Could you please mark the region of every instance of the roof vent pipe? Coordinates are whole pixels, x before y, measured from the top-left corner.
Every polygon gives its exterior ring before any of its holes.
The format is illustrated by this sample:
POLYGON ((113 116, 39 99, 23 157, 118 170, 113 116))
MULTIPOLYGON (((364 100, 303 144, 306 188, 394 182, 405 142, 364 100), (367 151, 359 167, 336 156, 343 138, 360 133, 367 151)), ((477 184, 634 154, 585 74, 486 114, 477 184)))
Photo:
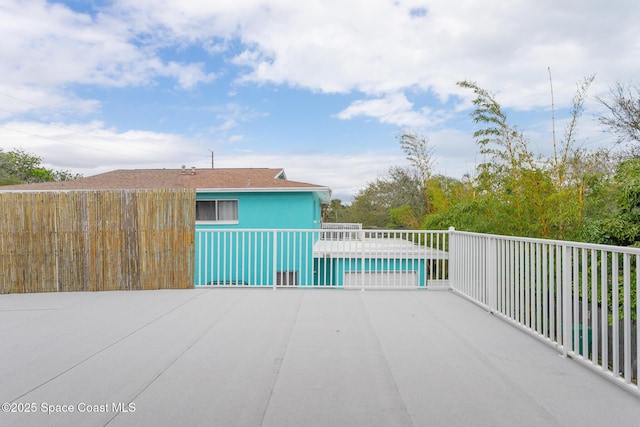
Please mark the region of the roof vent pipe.
POLYGON ((191 168, 191 175, 196 175, 196 169, 193 165, 191 168))
POLYGON ((183 165, 181 167, 181 175, 186 175, 186 167, 187 166, 183 165))

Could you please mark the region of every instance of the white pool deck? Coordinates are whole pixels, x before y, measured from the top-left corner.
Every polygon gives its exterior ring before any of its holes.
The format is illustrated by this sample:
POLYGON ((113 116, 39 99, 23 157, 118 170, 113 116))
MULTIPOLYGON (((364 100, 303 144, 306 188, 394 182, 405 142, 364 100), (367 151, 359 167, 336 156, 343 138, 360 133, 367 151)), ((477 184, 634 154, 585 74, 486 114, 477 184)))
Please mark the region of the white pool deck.
POLYGON ((250 426, 632 426, 640 425, 640 399, 572 361, 559 356, 555 350, 504 322, 471 303, 447 291, 367 291, 280 289, 196 289, 192 290, 8 295, 0 295, 0 402, 13 402, 11 410, 27 404, 37 413, 0 413, 0 425, 92 426, 167 425, 250 426), (73 413, 42 413, 47 405, 69 405, 73 413), (118 404, 131 410, 117 413, 118 404), (86 412, 88 407, 109 412, 86 412))

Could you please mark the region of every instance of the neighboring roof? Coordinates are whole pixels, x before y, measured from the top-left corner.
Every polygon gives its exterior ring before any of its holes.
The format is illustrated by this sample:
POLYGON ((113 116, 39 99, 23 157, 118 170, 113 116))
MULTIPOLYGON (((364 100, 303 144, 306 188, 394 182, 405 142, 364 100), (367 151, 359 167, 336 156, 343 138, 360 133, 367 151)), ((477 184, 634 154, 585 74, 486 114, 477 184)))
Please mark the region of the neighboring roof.
POLYGON ((66 191, 116 189, 172 189, 191 188, 199 190, 228 191, 306 191, 320 192, 323 199, 328 199, 330 192, 327 187, 306 183, 287 180, 283 169, 265 168, 236 168, 232 169, 149 169, 117 170, 74 180, 4 186, 0 186, 0 192, 33 191, 66 191))

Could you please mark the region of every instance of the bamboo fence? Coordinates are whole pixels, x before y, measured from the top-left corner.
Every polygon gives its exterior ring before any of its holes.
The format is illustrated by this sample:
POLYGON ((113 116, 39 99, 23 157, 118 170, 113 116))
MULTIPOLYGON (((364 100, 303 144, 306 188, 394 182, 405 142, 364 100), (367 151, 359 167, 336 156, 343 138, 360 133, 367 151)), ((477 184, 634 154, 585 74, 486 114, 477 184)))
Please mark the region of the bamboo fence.
POLYGON ((194 264, 195 190, 99 190, 91 191, 0 193, 0 294, 42 292, 172 289, 192 288, 193 284, 194 264))

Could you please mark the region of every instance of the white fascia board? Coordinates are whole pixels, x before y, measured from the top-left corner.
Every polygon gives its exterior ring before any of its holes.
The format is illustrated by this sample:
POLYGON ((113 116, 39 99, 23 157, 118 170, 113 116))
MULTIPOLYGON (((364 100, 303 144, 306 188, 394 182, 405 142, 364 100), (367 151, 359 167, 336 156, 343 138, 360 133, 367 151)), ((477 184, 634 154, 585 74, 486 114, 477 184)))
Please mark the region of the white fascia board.
POLYGON ((309 192, 318 193, 320 198, 323 203, 330 203, 331 191, 328 187, 285 187, 263 188, 257 188, 248 187, 244 188, 197 188, 196 193, 230 193, 235 192, 239 193, 248 192, 263 192, 267 193, 272 192, 309 192))

